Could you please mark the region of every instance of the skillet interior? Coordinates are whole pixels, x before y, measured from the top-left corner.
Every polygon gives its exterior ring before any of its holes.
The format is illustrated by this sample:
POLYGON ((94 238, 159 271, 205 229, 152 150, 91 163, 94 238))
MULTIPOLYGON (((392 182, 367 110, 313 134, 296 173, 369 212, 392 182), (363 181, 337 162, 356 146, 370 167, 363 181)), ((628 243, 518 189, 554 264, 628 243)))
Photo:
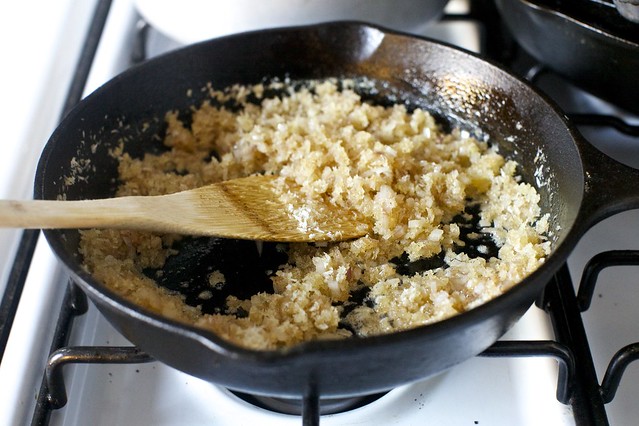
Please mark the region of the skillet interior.
POLYGON ((203 331, 167 321, 141 310, 95 281, 82 269, 77 253, 78 231, 45 231, 46 236, 54 250, 105 315, 128 339, 161 360, 191 374, 243 391, 295 397, 307 393, 310 385, 323 395, 342 396, 374 392, 435 374, 482 351, 500 337, 532 303, 574 242, 569 234, 581 202, 584 177, 576 145, 562 117, 538 93, 498 68, 474 56, 440 44, 393 33, 357 23, 340 23, 252 33, 204 42, 161 57, 121 74, 79 104, 59 126, 42 154, 35 185, 36 198, 53 199, 63 194, 68 199, 111 197, 117 185, 117 162, 108 154, 124 137, 128 151, 135 156, 157 148, 157 137, 164 129, 162 118, 167 111, 177 109, 187 114, 190 107, 199 105, 206 94, 199 89, 211 83, 216 89, 238 83, 249 84, 273 77, 300 79, 334 77, 366 77, 382 82, 365 93, 380 102, 402 102, 430 110, 446 127, 462 127, 499 145, 502 154, 520 162, 523 179, 536 186, 542 197, 542 208, 550 213, 555 253, 546 264, 523 283, 492 302, 450 320, 397 334, 357 340, 306 343, 285 351, 257 352, 236 348, 203 331))

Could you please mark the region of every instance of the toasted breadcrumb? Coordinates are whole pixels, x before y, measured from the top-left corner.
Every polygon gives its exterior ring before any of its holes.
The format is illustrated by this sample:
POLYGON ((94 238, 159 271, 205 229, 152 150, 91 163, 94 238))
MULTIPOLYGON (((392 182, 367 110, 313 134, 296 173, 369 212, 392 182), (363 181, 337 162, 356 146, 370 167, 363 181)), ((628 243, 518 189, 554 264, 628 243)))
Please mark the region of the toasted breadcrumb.
MULTIPOLYGON (((212 99, 225 101, 232 97, 242 106, 238 111, 216 106, 217 102, 206 102, 194 112, 190 128, 180 121, 176 112, 167 113, 166 153, 136 159, 119 150, 120 196, 166 194, 224 180, 265 172, 297 182, 308 197, 323 196, 335 204, 357 209, 373 228, 367 236, 351 241, 327 244, 291 244, 288 249, 289 261, 272 274, 273 294, 259 293, 244 301, 229 295, 226 312, 205 315, 199 308, 187 305, 179 294, 163 288, 140 271, 146 268, 160 268, 172 253, 170 246, 180 237, 109 229, 82 231, 81 250, 86 267, 98 279, 118 293, 146 309, 174 319, 209 329, 231 342, 253 349, 275 349, 314 339, 331 339, 388 333, 438 321, 473 308, 503 293, 536 269, 550 252, 550 244, 544 236, 548 223, 539 206, 539 196, 532 185, 522 183, 516 173, 516 163, 506 160, 491 146, 460 131, 443 132, 427 112, 418 108, 410 112, 401 104, 385 107, 365 103, 347 82, 320 81, 289 91, 283 96, 264 98, 265 86, 237 87, 222 93, 208 86, 212 99), (462 236, 470 204, 478 206, 478 229, 468 235, 473 242, 487 235, 499 250, 491 257, 485 244, 477 249, 484 256, 467 254, 462 236), (412 273, 401 271, 396 260, 403 257, 409 263, 439 257, 441 265, 412 273), (355 292, 366 290, 365 302, 345 310, 355 292), (260 102, 247 102, 251 96, 260 102)), ((218 270, 208 277, 211 290, 225 283, 224 276, 218 270)), ((210 297, 210 290, 204 291, 201 298, 210 297)))

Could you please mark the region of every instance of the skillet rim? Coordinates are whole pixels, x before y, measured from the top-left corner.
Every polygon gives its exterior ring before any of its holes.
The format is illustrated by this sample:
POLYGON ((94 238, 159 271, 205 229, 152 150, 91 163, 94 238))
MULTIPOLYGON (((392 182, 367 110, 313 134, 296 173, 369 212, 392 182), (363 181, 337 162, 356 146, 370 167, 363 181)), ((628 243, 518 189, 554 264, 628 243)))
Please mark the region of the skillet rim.
POLYGON ((495 0, 499 4, 505 1, 518 2, 526 5, 530 8, 562 20, 568 24, 573 25, 586 31, 596 34, 600 37, 614 42, 621 46, 627 46, 633 49, 639 48, 639 43, 633 40, 629 40, 621 37, 606 30, 595 26, 576 17, 574 17, 561 10, 549 6, 541 3, 535 0, 495 0))

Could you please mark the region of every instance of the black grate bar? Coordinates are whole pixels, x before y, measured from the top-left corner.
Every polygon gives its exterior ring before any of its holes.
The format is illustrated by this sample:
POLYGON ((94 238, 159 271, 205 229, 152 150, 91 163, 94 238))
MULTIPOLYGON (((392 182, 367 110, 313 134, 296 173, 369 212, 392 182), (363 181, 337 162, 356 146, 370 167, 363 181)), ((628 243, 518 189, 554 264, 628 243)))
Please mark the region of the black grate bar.
POLYGON ((529 68, 525 74, 524 73, 524 78, 534 84, 536 84, 543 75, 550 72, 548 68, 544 64, 538 63, 529 68))
MULTIPOLYGON (((6 287, 0 306, 0 363, 4 354, 10 333, 24 287, 40 232, 36 230, 25 230, 20 240, 17 253, 11 268, 6 287)), ((84 89, 106 21, 111 4, 111 0, 100 0, 97 5, 83 46, 63 108, 60 120, 81 100, 84 89)))
POLYGON ((48 391, 46 395, 48 403, 52 409, 58 409, 63 407, 67 402, 67 396, 62 367, 68 364, 131 364, 144 363, 154 361, 154 359, 136 347, 131 346, 121 347, 99 346, 90 346, 88 347, 67 347, 61 348, 52 353, 48 362, 45 373, 46 387, 48 391))
POLYGON ((62 118, 81 100, 86 84, 95 56, 111 6, 112 0, 99 0, 96 6, 84 43, 72 80, 63 109, 62 118))
MULTIPOLYGON (((579 126, 602 127, 608 127, 613 128, 620 132, 629 136, 635 137, 639 136, 639 125, 631 124, 622 119, 617 116, 608 114, 586 113, 566 113, 567 117, 575 124, 579 126)), ((544 64, 538 63, 528 68, 524 74, 524 78, 534 84, 538 82, 543 75, 554 73, 548 68, 544 64)))
MULTIPOLYGON (((622 119, 617 116, 608 114, 586 113, 566 113, 567 117, 575 124, 579 126, 602 127, 608 127, 613 128, 622 133, 632 137, 639 137, 639 125, 631 124, 622 119)), ((543 64, 538 63, 528 68, 523 77, 535 85, 543 75, 553 73, 553 71, 548 68, 543 64)))
MULTIPOLYGON (((585 311, 590 307, 600 272, 607 267, 620 266, 635 266, 639 265, 639 250, 613 250, 600 253, 592 257, 585 266, 578 292, 577 298, 580 310, 585 311)), ((604 403, 608 403, 613 400, 621 381, 621 379, 627 367, 630 363, 639 359, 639 343, 633 343, 619 350, 612 358, 608 366, 600 387, 600 392, 604 403)))
POLYGON ((320 426, 320 397, 316 390, 314 386, 310 385, 308 393, 303 397, 302 406, 302 426, 320 426))
POLYGON ((544 356, 554 358, 558 363, 559 368, 558 372, 557 393, 557 397, 558 401, 564 404, 569 404, 570 402, 572 384, 575 376, 575 362, 574 357, 570 349, 563 345, 554 341, 498 341, 478 356, 485 357, 540 357, 544 356))
POLYGON ((144 62, 147 58, 147 48, 148 34, 150 29, 150 25, 142 19, 137 21, 135 31, 136 31, 130 57, 131 61, 131 64, 138 64, 144 62))
POLYGON ((599 274, 604 268, 615 266, 635 266, 639 265, 639 250, 612 250, 600 253, 594 256, 589 260, 584 269, 578 291, 577 299, 580 311, 584 312, 590 307, 599 274))
POLYGON ((596 374, 589 345, 577 303, 571 277, 567 265, 564 265, 557 273, 546 287, 543 300, 543 307, 549 313, 557 342, 569 347, 573 353, 575 365, 575 372, 570 401, 577 424, 587 426, 609 426, 607 415, 596 374))
POLYGON ((639 359, 639 343, 633 343, 622 348, 614 355, 609 364, 603 379, 601 387, 601 394, 605 403, 608 403, 612 401, 620 384, 621 378, 627 367, 630 363, 639 359))
POLYGON ((611 127, 624 134, 635 137, 639 136, 639 125, 634 125, 630 124, 616 116, 603 114, 581 113, 571 113, 567 115, 571 121, 576 124, 582 126, 590 126, 611 127))
MULTIPOLYGON (((88 304, 86 296, 73 282, 69 281, 55 329, 54 335, 49 352, 50 353, 67 344, 73 322, 76 317, 85 313, 88 308, 88 304)), ((42 380, 39 392, 37 396, 36 405, 32 421, 32 425, 44 425, 48 424, 51 411, 51 407, 49 403, 46 376, 42 380)))
POLYGON ((0 363, 1 363, 5 352, 9 337, 27 277, 29 269, 29 265, 33 256, 39 235, 39 231, 33 230, 28 230, 23 232, 13 264, 8 277, 6 288, 0 303, 0 363))

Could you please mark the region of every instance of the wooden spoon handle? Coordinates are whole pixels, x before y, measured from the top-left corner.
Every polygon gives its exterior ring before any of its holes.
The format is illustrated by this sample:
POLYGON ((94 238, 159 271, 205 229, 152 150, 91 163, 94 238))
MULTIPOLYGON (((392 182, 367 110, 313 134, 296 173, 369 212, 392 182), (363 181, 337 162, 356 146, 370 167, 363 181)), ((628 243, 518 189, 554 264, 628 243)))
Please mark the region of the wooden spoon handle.
POLYGON ((63 201, 45 200, 0 200, 0 228, 49 229, 70 229, 103 228, 140 230, 173 233, 180 233, 247 238, 258 236, 269 232, 259 218, 250 214, 250 209, 233 199, 223 188, 222 184, 214 184, 202 188, 165 195, 149 196, 130 196, 105 199, 63 201))
POLYGON ((41 229, 60 228, 97 228, 101 227, 120 228, 129 227, 136 228, 141 220, 148 220, 152 211, 150 203, 143 202, 142 197, 123 197, 123 198, 92 200, 68 201, 36 200, 23 201, 9 200, 0 200, 0 227, 9 228, 41 229))
POLYGON ((367 227, 360 224, 355 213, 349 210, 337 210, 321 202, 308 203, 304 200, 298 204, 280 201, 281 189, 275 187, 273 176, 255 175, 248 177, 221 182, 190 190, 165 195, 149 196, 131 196, 106 199, 71 201, 35 200, 26 201, 0 200, 0 228, 13 227, 31 229, 105 228, 139 230, 158 232, 271 241, 325 241, 340 240, 362 236, 367 232, 367 227))

